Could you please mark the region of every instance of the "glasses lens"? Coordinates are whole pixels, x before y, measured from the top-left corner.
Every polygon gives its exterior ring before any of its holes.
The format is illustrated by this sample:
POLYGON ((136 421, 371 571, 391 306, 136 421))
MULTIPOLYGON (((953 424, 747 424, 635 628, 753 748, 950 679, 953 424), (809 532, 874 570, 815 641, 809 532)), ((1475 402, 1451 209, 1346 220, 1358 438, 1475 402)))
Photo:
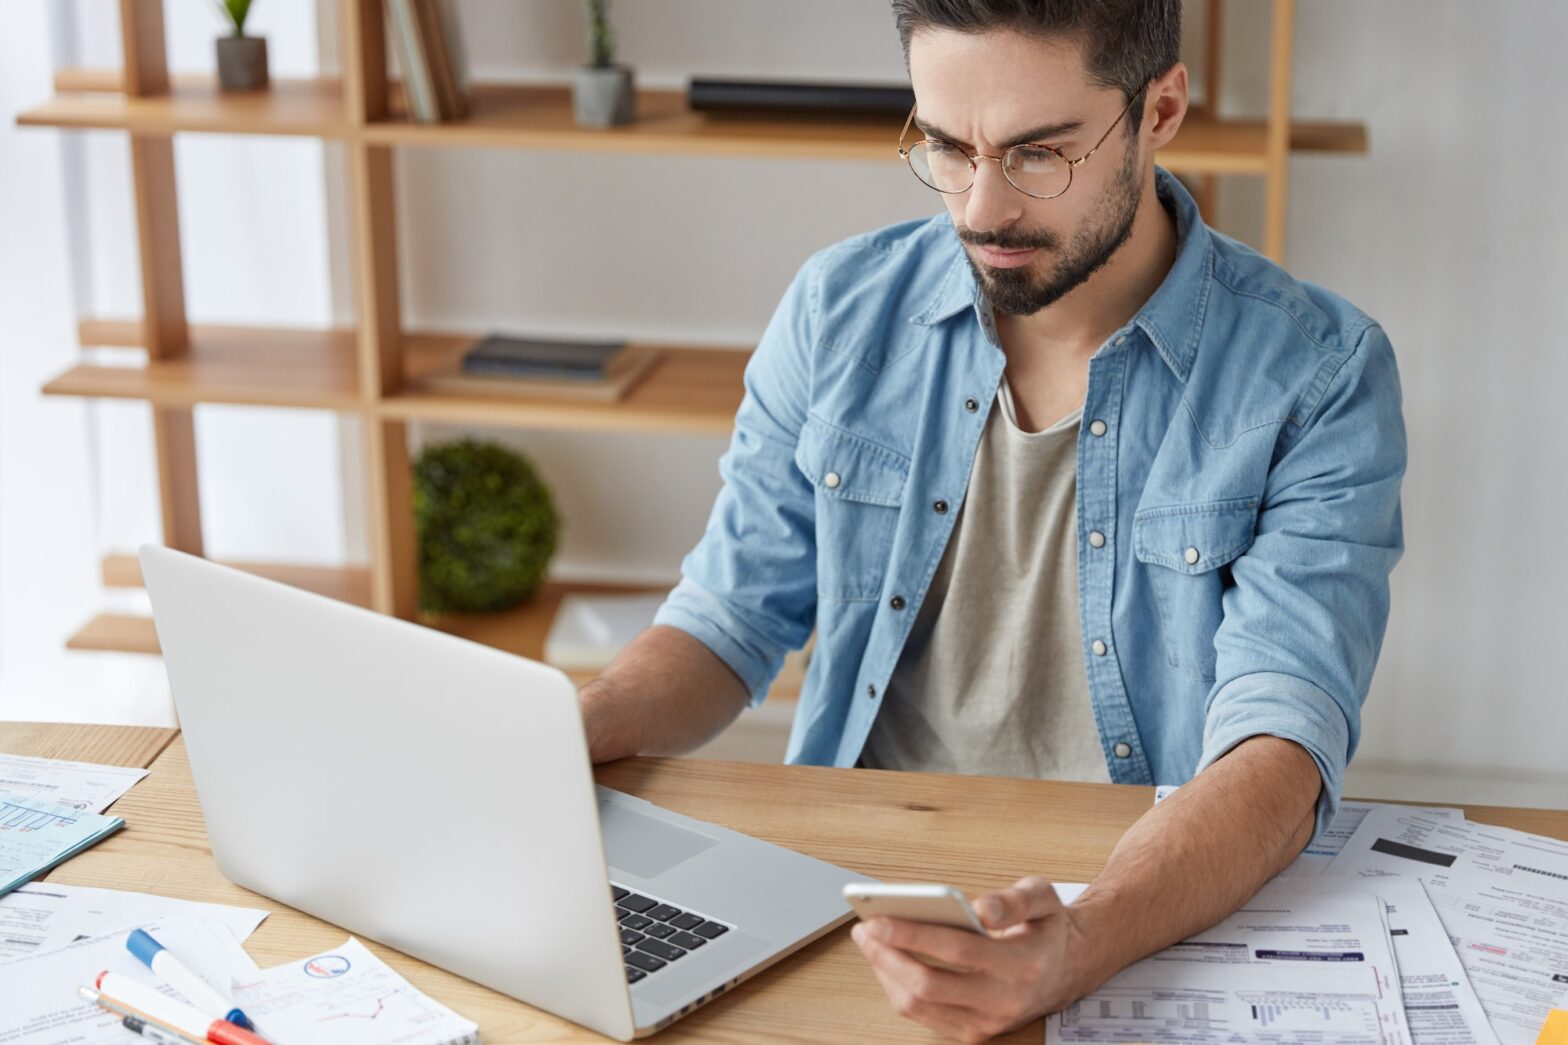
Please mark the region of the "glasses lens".
POLYGON ((909 150, 908 161, 915 174, 929 187, 945 193, 959 193, 969 188, 973 181, 974 172, 968 157, 960 150, 953 146, 938 142, 923 141, 914 144, 909 150))
POLYGON ((1070 181, 1071 169, 1064 157, 1053 149, 1033 146, 1019 146, 1008 150, 1004 157, 1003 166, 1006 176, 1015 187, 1031 196, 1049 198, 1065 192, 1070 181))

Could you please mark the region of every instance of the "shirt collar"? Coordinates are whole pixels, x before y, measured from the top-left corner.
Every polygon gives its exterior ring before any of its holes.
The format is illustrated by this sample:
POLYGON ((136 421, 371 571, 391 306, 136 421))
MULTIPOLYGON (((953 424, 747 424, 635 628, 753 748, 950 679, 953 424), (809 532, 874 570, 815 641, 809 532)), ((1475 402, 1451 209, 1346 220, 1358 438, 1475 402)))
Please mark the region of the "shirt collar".
MULTIPOLYGON (((1179 252, 1164 280, 1128 324, 1142 329, 1162 359, 1180 381, 1186 381, 1199 341, 1213 269, 1213 242, 1192 195, 1172 174, 1156 165, 1156 193, 1175 213, 1179 252)), ((955 254, 927 307, 910 319, 921 326, 938 324, 970 308, 982 324, 985 304, 972 269, 955 234, 950 244, 955 254)))

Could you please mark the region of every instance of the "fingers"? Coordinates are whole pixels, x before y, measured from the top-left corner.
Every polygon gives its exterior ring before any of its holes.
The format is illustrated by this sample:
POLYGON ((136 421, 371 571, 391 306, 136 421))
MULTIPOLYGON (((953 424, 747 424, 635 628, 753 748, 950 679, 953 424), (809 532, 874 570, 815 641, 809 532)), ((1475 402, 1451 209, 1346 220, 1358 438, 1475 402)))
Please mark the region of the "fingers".
POLYGON ((973 905, 983 924, 989 929, 998 930, 1059 913, 1065 908, 1050 883, 1041 878, 1031 876, 1022 879, 1012 887, 978 898, 973 905))
POLYGON ((874 918, 856 926, 853 932, 858 941, 864 935, 884 945, 904 951, 915 952, 964 969, 992 969, 999 959, 988 946, 991 942, 986 936, 967 930, 891 918, 874 918))
POLYGON ((882 943, 862 931, 865 926, 857 926, 853 934, 894 1008, 900 1015, 938 1031, 950 1038, 962 1041, 980 1041, 1005 1029, 1001 1021, 985 1014, 985 991, 977 976, 934 969, 896 948, 882 943))

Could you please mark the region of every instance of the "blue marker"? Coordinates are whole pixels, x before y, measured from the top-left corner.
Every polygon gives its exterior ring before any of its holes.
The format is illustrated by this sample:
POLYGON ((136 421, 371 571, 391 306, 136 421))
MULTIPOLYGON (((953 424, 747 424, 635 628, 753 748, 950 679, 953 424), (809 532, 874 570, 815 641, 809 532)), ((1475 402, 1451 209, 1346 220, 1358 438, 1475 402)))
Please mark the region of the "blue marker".
POLYGON ((191 1004, 217 1018, 223 1019, 249 1031, 254 1031, 255 1027, 246 1015, 207 982, 188 968, 180 959, 141 928, 131 932, 127 940, 127 949, 141 962, 184 994, 191 1004))

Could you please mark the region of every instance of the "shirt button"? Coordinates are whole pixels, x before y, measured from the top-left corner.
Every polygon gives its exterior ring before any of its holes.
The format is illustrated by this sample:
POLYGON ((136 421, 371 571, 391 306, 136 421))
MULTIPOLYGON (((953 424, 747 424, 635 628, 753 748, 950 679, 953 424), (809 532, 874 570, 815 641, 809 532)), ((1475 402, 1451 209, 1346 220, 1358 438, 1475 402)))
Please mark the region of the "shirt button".
POLYGON ((890 600, 890 605, 893 610, 901 610, 905 608, 906 604, 905 599, 899 595, 895 595, 890 600))
POLYGON ((874 699, 878 693, 874 684, 868 684, 866 693, 868 697, 874 699))
POLYGON ((1125 343, 1126 339, 1126 335, 1122 335, 1117 337, 1114 343, 1116 346, 1120 346, 1125 343))
POLYGON ((1104 656, 1108 651, 1108 647, 1104 641, 1097 639, 1091 643, 1091 649, 1096 656, 1104 656))
POLYGON ((937 514, 944 514, 948 511, 949 507, 948 503, 944 500, 937 500, 932 507, 937 514))
POLYGON ((1200 558, 1200 552, 1194 547, 1188 547, 1184 553, 1184 560, 1189 565, 1194 565, 1198 563, 1200 558))
POLYGON ((973 398, 966 398, 964 405, 966 410, 971 413, 977 412, 979 404, 977 400, 973 398))
POLYGON ((1092 422, 1089 428, 1092 435, 1097 437, 1101 437, 1105 435, 1107 431, 1107 426, 1104 421, 1096 419, 1092 422))
POLYGON ((1114 745, 1113 750, 1114 755, 1118 758, 1129 758, 1132 752, 1132 748, 1126 742, 1119 742, 1114 745))
POLYGON ((824 476, 823 485, 830 489, 835 489, 841 484, 841 478, 836 472, 829 472, 824 476))
POLYGON ((1105 536, 1100 531, 1091 531, 1088 536, 1088 540, 1090 545, 1095 548, 1100 548, 1104 546, 1106 542, 1105 536))

